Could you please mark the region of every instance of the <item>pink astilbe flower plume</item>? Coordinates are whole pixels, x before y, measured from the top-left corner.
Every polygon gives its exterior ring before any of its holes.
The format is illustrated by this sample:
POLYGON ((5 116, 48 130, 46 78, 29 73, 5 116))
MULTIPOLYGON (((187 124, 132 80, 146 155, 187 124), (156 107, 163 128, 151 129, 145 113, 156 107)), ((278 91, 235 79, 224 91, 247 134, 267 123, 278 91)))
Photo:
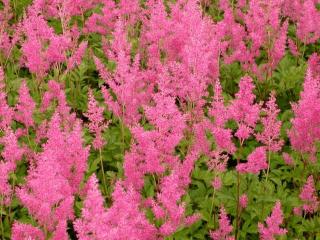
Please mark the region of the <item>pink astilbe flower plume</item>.
POLYGON ((29 90, 25 81, 23 81, 21 86, 19 90, 19 98, 18 103, 15 108, 16 112, 14 117, 17 121, 22 123, 28 128, 34 126, 33 113, 35 109, 36 104, 30 95, 29 90))
POLYGON ((25 224, 17 222, 16 221, 13 225, 12 230, 12 234, 11 239, 14 240, 24 240, 28 239, 37 240, 45 240, 45 236, 43 232, 40 229, 29 224, 25 224))
POLYGON ((187 226, 193 223, 198 220, 197 214, 189 216, 185 216, 185 203, 179 203, 182 197, 186 192, 186 187, 190 184, 191 180, 190 175, 194 167, 194 162, 198 159, 199 153, 195 150, 191 150, 182 163, 177 163, 170 174, 162 178, 159 188, 160 188, 159 192, 156 199, 155 204, 158 209, 162 209, 163 213, 161 217, 164 221, 163 225, 160 227, 159 232, 162 236, 168 236, 174 233, 178 228, 183 226, 187 226), (191 218, 194 221, 190 221, 191 218))
POLYGON ((141 199, 140 194, 132 188, 126 190, 122 187, 120 182, 117 183, 113 194, 113 205, 108 209, 104 209, 103 202, 103 198, 98 187, 98 180, 94 174, 87 183, 87 191, 82 212, 82 216, 74 222, 75 229, 80 240, 88 240, 93 239, 102 240, 107 239, 114 240, 137 239, 156 239, 156 230, 147 220, 144 215, 139 209, 140 205, 139 203, 141 199))
POLYGON ((178 110, 173 97, 165 96, 161 92, 154 95, 155 106, 145 106, 145 113, 151 124, 153 124, 155 128, 154 130, 146 131, 141 127, 135 127, 131 129, 136 142, 136 143, 132 145, 131 150, 127 153, 125 155, 124 169, 126 178, 125 183, 133 186, 138 189, 142 188, 144 181, 144 176, 147 174, 151 174, 155 173, 159 174, 165 171, 164 165, 174 167, 179 158, 173 154, 176 147, 183 137, 184 130, 186 129, 185 116, 178 110))
POLYGON ((211 231, 210 232, 210 236, 212 240, 232 240, 236 239, 232 236, 230 235, 233 229, 232 224, 231 226, 230 221, 228 218, 226 211, 223 206, 220 208, 219 221, 219 227, 217 230, 211 231))
POLYGON ((265 147, 257 147, 248 157, 248 161, 245 163, 241 163, 237 165, 236 169, 241 173, 247 173, 258 174, 260 171, 268 168, 267 158, 266 154, 266 150, 265 147))
POLYGON ((88 104, 88 109, 86 113, 83 115, 86 116, 89 120, 88 127, 90 132, 94 134, 95 134, 95 138, 93 142, 93 147, 96 149, 100 149, 104 146, 105 142, 105 141, 102 136, 102 131, 103 133, 104 129, 108 127, 108 123, 105 123, 103 114, 104 110, 104 108, 99 106, 97 101, 95 99, 93 93, 91 89, 89 89, 88 96, 89 97, 88 104))
POLYGON ((239 128, 235 134, 235 136, 239 138, 240 142, 242 142, 250 137, 257 122, 259 117, 260 107, 259 105, 255 103, 255 95, 252 93, 255 87, 252 78, 248 76, 244 76, 246 77, 241 78, 239 85, 239 90, 236 94, 236 98, 232 102, 229 108, 231 118, 235 120, 238 124, 239 128))
POLYGON ((103 220, 106 214, 104 207, 104 199, 99 189, 98 180, 96 176, 92 175, 89 179, 86 185, 87 190, 82 211, 82 217, 74 222, 74 227, 78 234, 78 238, 81 240, 89 240, 91 237, 99 240, 99 236, 103 236, 105 230, 100 226, 103 226, 103 220))
POLYGON ((3 70, 1 66, 0 68, 0 129, 4 129, 11 124, 11 123, 13 116, 14 113, 12 108, 7 104, 7 98, 5 86, 5 82, 4 81, 5 75, 3 70))
POLYGON ((291 164, 291 166, 294 165, 294 160, 293 159, 288 153, 284 152, 283 151, 282 156, 283 158, 285 163, 290 166, 291 164))
POLYGON ((105 68, 99 59, 95 57, 95 62, 98 70, 101 76, 116 96, 115 100, 107 88, 103 87, 102 91, 106 105, 111 111, 125 123, 132 126, 138 123, 141 117, 139 110, 142 105, 147 104, 150 99, 150 96, 153 89, 153 85, 149 78, 148 72, 146 72, 140 68, 140 59, 139 55, 136 55, 132 63, 130 53, 131 47, 127 40, 126 31, 123 21, 118 21, 115 28, 114 39, 110 47, 107 46, 105 51, 107 56, 116 63, 116 70, 112 73, 105 71, 105 68))
MULTIPOLYGON (((90 33, 95 32, 104 35, 111 32, 114 28, 116 24, 117 20, 125 21, 128 26, 134 25, 134 24, 141 16, 141 12, 143 11, 139 6, 139 0, 121 0, 116 3, 111 0, 102 0, 103 6, 100 13, 95 13, 90 16, 86 21, 84 31, 86 33, 90 33)), ((72 5, 72 1, 70 1, 72 5)))
POLYGON ((242 194, 239 199, 239 203, 242 209, 245 209, 247 207, 248 203, 248 198, 247 194, 242 194))
POLYGON ((312 213, 317 211, 319 206, 319 202, 317 196, 314 180, 312 175, 310 175, 307 180, 307 181, 303 187, 299 196, 300 198, 303 202, 303 210, 307 213, 312 213))
POLYGON ((300 53, 299 52, 298 48, 296 44, 292 39, 288 38, 288 46, 291 54, 296 57, 299 56, 300 53))
POLYGON ((227 121, 229 117, 228 109, 227 108, 224 104, 224 100, 222 94, 222 89, 219 78, 217 79, 214 86, 214 95, 212 105, 209 111, 210 115, 214 117, 214 120, 215 126, 224 127, 224 125, 227 121))
POLYGON ((49 128, 47 132, 47 142, 44 144, 42 152, 36 156, 36 166, 32 165, 26 178, 26 183, 17 191, 17 195, 23 205, 27 208, 29 212, 38 223, 42 227, 59 236, 63 236, 62 231, 64 222, 74 218, 73 209, 74 194, 78 192, 80 183, 83 179, 84 173, 87 167, 86 163, 89 149, 83 147, 81 127, 78 121, 71 130, 62 128, 62 120, 57 111, 53 116, 49 124, 49 128))
POLYGON ((70 58, 68 58, 67 63, 67 67, 69 71, 76 67, 80 65, 82 61, 82 59, 85 53, 88 46, 88 42, 84 41, 86 42, 81 42, 79 46, 70 58))
POLYGON ((67 100, 64 89, 63 88, 59 83, 51 79, 48 83, 48 91, 45 92, 43 96, 41 105, 40 109, 43 113, 44 112, 48 109, 51 103, 55 100, 57 100, 57 110, 65 123, 70 126, 73 127, 76 120, 76 116, 75 113, 71 113, 71 109, 67 102, 67 100))
POLYGON ((258 223, 258 227, 260 235, 260 239, 263 240, 275 240, 277 236, 281 236, 287 234, 287 230, 279 226, 283 223, 283 214, 281 209, 281 205, 280 201, 277 201, 272 211, 271 216, 269 216, 266 220, 267 226, 261 223, 258 223))
POLYGON ((249 71, 257 75, 260 80, 265 76, 270 77, 274 69, 285 54, 287 34, 288 25, 288 21, 282 21, 282 6, 285 1, 273 0, 268 1, 260 0, 252 1, 238 1, 236 6, 231 7, 230 1, 220 1, 220 6, 224 12, 224 19, 217 23, 217 27, 218 35, 222 42, 224 61, 228 63, 239 61, 244 70, 249 71), (266 64, 257 65, 256 59, 261 56, 263 48, 267 54, 266 64))
POLYGON ((315 1, 311 0, 304 0, 306 1, 302 1, 298 2, 298 6, 295 10, 295 14, 297 18, 297 35, 300 40, 301 41, 307 44, 314 43, 320 38, 320 32, 319 28, 320 14, 318 9, 317 9, 315 1))
POLYGON ((319 79, 314 76, 310 68, 307 71, 304 84, 303 86, 303 90, 300 95, 300 99, 298 103, 292 104, 293 111, 295 116, 292 120, 292 127, 288 134, 290 139, 291 144, 294 150, 296 150, 302 153, 308 153, 310 157, 309 158, 311 162, 315 162, 316 158, 315 154, 316 152, 316 148, 315 143, 320 140, 320 95, 319 97, 320 91, 319 79))
POLYGON ((64 35, 56 35, 53 28, 49 27, 48 23, 44 18, 34 7, 35 6, 30 6, 26 17, 22 22, 20 31, 27 37, 22 43, 22 54, 21 63, 28 68, 30 72, 35 74, 39 79, 43 78, 54 63, 63 63, 66 59, 66 52, 70 47, 71 42, 70 38, 64 35))
POLYGON ((9 128, 5 128, 4 136, 0 139, 0 144, 3 145, 3 149, 1 153, 2 160, 4 161, 0 161, 0 193, 3 202, 0 202, 0 205, 6 205, 10 203, 11 199, 10 199, 12 191, 12 187, 9 183, 9 174, 15 171, 17 162, 21 160, 24 153, 24 150, 19 146, 17 137, 13 131, 9 128))
POLYGON ((266 106, 263 110, 266 114, 261 120, 262 123, 264 128, 262 132, 256 134, 256 139, 262 143, 266 146, 268 151, 276 152, 280 150, 284 142, 280 137, 281 121, 277 119, 278 115, 280 111, 276 103, 275 93, 273 91, 270 96, 269 100, 266 104, 266 106))

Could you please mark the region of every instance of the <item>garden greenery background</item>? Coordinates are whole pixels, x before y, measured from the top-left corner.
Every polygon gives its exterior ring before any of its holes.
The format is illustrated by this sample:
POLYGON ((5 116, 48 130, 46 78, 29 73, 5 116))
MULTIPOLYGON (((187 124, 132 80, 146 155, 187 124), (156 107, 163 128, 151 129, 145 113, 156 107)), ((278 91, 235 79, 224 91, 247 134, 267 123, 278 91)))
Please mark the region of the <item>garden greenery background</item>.
POLYGON ((320 239, 319 191, 320 187, 319 141, 320 135, 320 0, 312 0, 81 0, 1 0, 0 5, 0 231, 1 239, 30 240, 99 239, 211 239, 215 240, 234 239, 320 239))

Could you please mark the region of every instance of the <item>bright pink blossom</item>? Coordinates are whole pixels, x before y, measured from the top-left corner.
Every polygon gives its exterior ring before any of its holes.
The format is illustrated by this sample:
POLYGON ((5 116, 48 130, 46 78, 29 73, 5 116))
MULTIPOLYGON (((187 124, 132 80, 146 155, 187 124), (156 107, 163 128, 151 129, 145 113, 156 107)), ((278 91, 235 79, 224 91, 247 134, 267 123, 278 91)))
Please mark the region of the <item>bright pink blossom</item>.
POLYGON ((30 95, 29 90, 25 81, 23 81, 21 86, 19 90, 19 98, 18 103, 15 108, 16 108, 15 119, 20 122, 22 123, 28 128, 34 125, 33 114, 36 105, 34 101, 30 95))
POLYGON ((8 106, 6 97, 7 97, 6 93, 5 84, 4 79, 5 81, 5 75, 3 70, 0 66, 0 129, 3 129, 9 126, 11 123, 13 116, 14 113, 12 108, 9 106, 8 106))
POLYGON ((317 194, 316 192, 314 180, 312 175, 310 175, 307 180, 307 181, 303 187, 299 196, 300 198, 303 202, 303 210, 307 213, 312 213, 317 211, 319 206, 319 202, 317 199, 317 194))
POLYGON ((262 117, 261 120, 262 123, 264 128, 262 132, 256 134, 256 139, 262 143, 266 146, 268 151, 271 151, 276 152, 280 150, 284 142, 280 137, 281 121, 277 119, 278 115, 280 111, 276 103, 275 93, 273 91, 270 96, 269 100, 266 104, 266 107, 262 110, 265 112, 266 116, 262 117))
POLYGON ((14 240, 24 240, 28 239, 41 240, 45 240, 45 237, 43 232, 38 228, 28 224, 18 223, 20 222, 15 222, 13 225, 12 230, 12 234, 11 239, 14 240))
POLYGON ((239 127, 238 131, 236 132, 236 136, 238 136, 241 142, 245 140, 249 137, 253 130, 257 122, 259 117, 260 107, 259 105, 255 103, 255 96, 253 92, 255 86, 254 86, 252 78, 247 75, 240 80, 238 93, 236 94, 236 98, 233 100, 229 109, 232 120, 233 119, 238 123, 239 127))
POLYGON ((224 207, 221 207, 220 209, 219 222, 219 228, 216 230, 210 232, 210 236, 212 240, 219 240, 223 239, 228 240, 234 240, 234 237, 230 235, 233 229, 232 225, 231 225, 224 207))
POLYGON ((294 165, 294 162, 292 158, 289 154, 284 152, 282 155, 283 158, 285 163, 288 165, 294 165))
POLYGON ((269 216, 266 220, 267 226, 263 226, 265 225, 259 222, 258 227, 260 235, 260 239, 263 240, 275 240, 275 237, 284 235, 288 232, 287 231, 286 229, 280 227, 283 221, 283 214, 281 209, 281 205, 280 201, 277 201, 272 211, 271 216, 269 216))
POLYGON ((113 197, 113 205, 108 209, 104 209, 103 204, 103 198, 98 188, 98 183, 97 178, 93 175, 88 182, 86 197, 84 201, 84 206, 82 210, 82 216, 75 221, 75 227, 79 240, 89 240, 93 238, 99 240, 109 239, 112 240, 137 239, 144 239, 149 240, 156 239, 156 234, 157 232, 154 226, 149 223, 144 215, 140 210, 140 205, 141 197, 139 192, 137 192, 132 188, 125 190, 119 181, 116 185, 112 195, 113 197))
POLYGON ((248 198, 246 194, 243 194, 240 196, 239 203, 242 209, 245 209, 247 206, 248 202, 248 198))
POLYGON ((105 122, 103 114, 104 110, 104 108, 99 106, 97 101, 95 99, 93 93, 91 89, 90 88, 88 94, 89 98, 88 105, 88 109, 86 113, 83 115, 86 116, 89 120, 89 122, 88 127, 90 132, 95 134, 95 138, 93 142, 93 145, 95 149, 101 149, 105 143, 105 141, 102 136, 102 133, 107 126, 108 126, 105 122))
POLYGON ((320 140, 320 95, 319 97, 320 90, 319 79, 314 76, 310 68, 309 68, 306 75, 305 80, 303 87, 303 90, 300 95, 300 99, 298 103, 292 104, 293 111, 295 116, 292 120, 292 127, 289 133, 289 137, 293 148, 298 151, 304 153, 309 153, 311 162, 316 162, 315 152, 316 154, 316 148, 315 143, 320 140))
POLYGON ((257 174, 262 170, 267 169, 268 165, 266 157, 266 151, 265 147, 257 147, 248 157, 248 161, 245 163, 241 163, 238 165, 237 166, 237 171, 239 171, 241 173, 250 173, 257 174))

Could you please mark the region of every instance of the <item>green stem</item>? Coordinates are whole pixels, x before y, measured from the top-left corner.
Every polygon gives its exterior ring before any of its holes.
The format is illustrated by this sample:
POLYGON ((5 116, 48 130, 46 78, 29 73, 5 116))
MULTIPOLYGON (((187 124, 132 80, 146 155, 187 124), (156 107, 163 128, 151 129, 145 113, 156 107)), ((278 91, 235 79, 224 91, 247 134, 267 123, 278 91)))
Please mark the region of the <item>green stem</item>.
MULTIPOLYGON (((236 223, 235 236, 235 240, 237 240, 239 236, 239 232, 240 224, 239 225, 240 219, 240 190, 241 178, 239 171, 237 171, 237 194, 236 199, 237 203, 236 208, 236 223)), ((242 153, 242 149, 243 143, 245 141, 240 140, 240 145, 239 152, 242 153)), ((240 161, 239 156, 237 159, 237 165, 239 165, 240 161)))
MULTIPOLYGON (((271 156, 271 152, 269 150, 268 153, 268 167, 267 169, 265 182, 263 188, 263 192, 265 192, 267 187, 268 180, 270 169, 271 156)), ((263 219, 264 215, 264 211, 265 205, 263 200, 262 205, 261 216, 263 219)))
POLYGON ((1 196, 1 200, 0 204, 1 204, 0 212, 1 210, 0 214, 0 218, 1 232, 2 240, 4 240, 4 228, 2 214, 3 210, 3 206, 4 198, 2 194, 1 196))
POLYGON ((124 126, 123 117, 120 121, 121 133, 121 143, 122 141, 121 147, 121 151, 124 156, 125 148, 124 133, 124 126))
POLYGON ((266 175, 266 179, 265 184, 269 181, 268 180, 270 169, 271 155, 271 153, 272 152, 268 151, 268 166, 266 175))
POLYGON ((215 216, 215 212, 213 212, 214 203, 215 197, 215 189, 214 187, 213 192, 212 199, 210 211, 210 217, 213 213, 213 226, 215 226, 215 219, 216 221, 215 216))
POLYGON ((99 149, 99 156, 101 167, 102 174, 103 180, 103 185, 105 196, 107 196, 107 190, 106 179, 103 163, 101 149, 99 149))
MULTIPOLYGON (((236 215, 236 225, 235 236, 235 240, 239 239, 238 238, 239 228, 239 223, 240 213, 239 215, 240 207, 239 201, 240 199, 240 174, 237 170, 237 198, 236 215)), ((239 160, 238 163, 239 165, 239 160)))

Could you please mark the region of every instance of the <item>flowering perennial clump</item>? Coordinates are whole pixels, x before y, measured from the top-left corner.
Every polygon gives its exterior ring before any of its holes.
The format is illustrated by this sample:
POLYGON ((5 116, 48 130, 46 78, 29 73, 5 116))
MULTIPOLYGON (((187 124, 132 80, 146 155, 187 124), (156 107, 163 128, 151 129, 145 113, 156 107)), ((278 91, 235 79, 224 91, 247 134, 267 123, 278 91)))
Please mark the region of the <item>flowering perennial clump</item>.
POLYGON ((253 239, 272 240, 280 237, 288 239, 317 239, 319 235, 319 207, 320 77, 320 0, 174 0, 42 0, 14 1, 2 0, 0 7, 0 238, 6 240, 128 240, 201 239, 228 240, 253 239), (270 204, 274 206, 268 217, 270 204))

